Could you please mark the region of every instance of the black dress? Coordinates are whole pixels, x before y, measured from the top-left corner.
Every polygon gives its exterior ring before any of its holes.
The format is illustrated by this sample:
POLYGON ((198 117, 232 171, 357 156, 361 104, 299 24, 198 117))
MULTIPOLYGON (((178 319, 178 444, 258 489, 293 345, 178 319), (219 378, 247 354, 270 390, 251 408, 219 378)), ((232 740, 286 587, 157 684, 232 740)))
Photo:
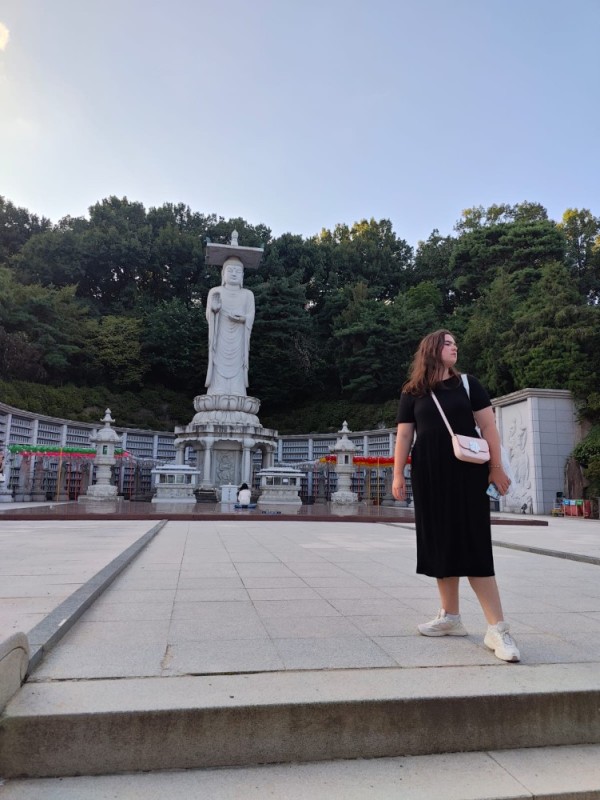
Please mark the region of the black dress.
MULTIPOLYGON (((411 473, 415 510, 417 545, 417 572, 438 578, 457 576, 485 577, 495 575, 492 554, 489 498, 486 493, 489 470, 488 464, 479 465, 457 460, 453 453, 451 437, 431 396, 416 397, 403 393, 400 400, 397 423, 415 423, 417 436, 412 452, 411 473)), ((472 411, 478 411, 491 405, 487 392, 473 376, 468 376, 471 397, 469 398, 460 379, 453 377, 441 383, 436 395, 454 432, 477 437, 472 411)))

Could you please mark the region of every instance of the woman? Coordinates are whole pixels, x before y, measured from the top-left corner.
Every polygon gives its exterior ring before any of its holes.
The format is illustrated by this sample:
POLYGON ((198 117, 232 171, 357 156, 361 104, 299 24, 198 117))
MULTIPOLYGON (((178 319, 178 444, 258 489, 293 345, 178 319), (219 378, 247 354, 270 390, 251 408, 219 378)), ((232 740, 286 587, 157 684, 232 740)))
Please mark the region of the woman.
POLYGON ((243 506, 248 506, 251 501, 251 492, 247 484, 243 483, 239 488, 237 498, 238 503, 243 506))
POLYGON ((424 337, 415 354, 407 383, 403 387, 398 413, 393 486, 393 495, 398 500, 406 499, 406 484, 403 471, 416 431, 416 440, 412 450, 411 471, 417 535, 417 572, 436 578, 440 599, 440 610, 435 620, 418 626, 419 633, 428 636, 467 635, 459 614, 459 578, 466 575, 479 601, 488 624, 484 644, 504 661, 519 661, 520 655, 504 620, 493 564, 489 498, 486 492, 489 483, 494 483, 501 495, 507 494, 510 482, 501 465, 501 446, 489 398, 485 390, 473 376, 468 376, 470 398, 455 367, 458 350, 454 337, 448 330, 439 330, 424 337), (477 438, 476 424, 490 447, 490 463, 478 464, 460 461, 454 456, 451 437, 431 396, 432 391, 436 396, 454 432, 477 438))

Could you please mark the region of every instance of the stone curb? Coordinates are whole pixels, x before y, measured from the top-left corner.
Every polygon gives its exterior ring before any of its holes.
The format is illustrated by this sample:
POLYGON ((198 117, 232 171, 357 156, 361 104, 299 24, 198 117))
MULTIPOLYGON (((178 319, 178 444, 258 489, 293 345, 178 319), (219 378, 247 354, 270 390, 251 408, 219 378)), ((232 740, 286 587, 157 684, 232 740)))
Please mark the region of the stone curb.
MULTIPOLYGON (((136 513, 94 513, 93 519, 99 521, 151 521, 155 520, 172 521, 212 522, 216 521, 269 522, 320 522, 406 524, 414 524, 414 514, 400 516, 389 514, 377 516, 361 515, 293 514, 281 511, 264 510, 259 512, 217 513, 187 513, 180 511, 150 512, 142 514, 136 513)), ((7 512, 3 511, 0 516, 1 520, 34 522, 45 521, 64 521, 68 522, 89 521, 92 517, 84 512, 58 512, 54 514, 7 512)), ((548 527, 548 521, 544 520, 519 517, 512 519, 491 517, 492 526, 548 527)))
POLYGON ((537 547, 506 542, 501 542, 493 540, 493 545, 499 547, 510 549, 557 558, 596 565, 600 565, 600 558, 586 555, 542 548, 537 547))
POLYGON ((136 557, 166 524, 168 520, 163 520, 154 526, 91 578, 56 608, 29 632, 28 637, 31 649, 28 673, 39 666, 44 656, 68 631, 82 615, 116 578, 136 557))
POLYGON ((27 636, 21 631, 0 642, 0 713, 12 696, 18 691, 27 672, 30 651, 27 636))

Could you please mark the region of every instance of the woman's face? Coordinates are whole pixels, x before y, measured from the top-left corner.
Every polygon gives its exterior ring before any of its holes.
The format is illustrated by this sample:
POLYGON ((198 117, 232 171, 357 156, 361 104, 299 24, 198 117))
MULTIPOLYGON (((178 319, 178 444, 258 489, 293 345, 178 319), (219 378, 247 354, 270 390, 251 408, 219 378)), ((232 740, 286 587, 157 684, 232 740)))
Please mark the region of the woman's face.
POLYGON ((458 347, 452 335, 448 334, 445 336, 441 351, 441 361, 446 368, 452 367, 456 364, 458 352, 458 347))

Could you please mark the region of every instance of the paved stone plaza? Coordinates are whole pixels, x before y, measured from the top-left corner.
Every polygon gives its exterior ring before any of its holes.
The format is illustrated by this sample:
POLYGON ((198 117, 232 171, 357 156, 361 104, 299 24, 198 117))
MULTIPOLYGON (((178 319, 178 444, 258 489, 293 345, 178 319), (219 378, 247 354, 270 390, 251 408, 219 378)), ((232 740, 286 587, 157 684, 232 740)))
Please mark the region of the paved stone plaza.
MULTIPOLYGON (((526 682, 535 675, 542 682, 560 668, 563 675, 597 673, 600 666, 600 522, 582 519, 546 518, 547 527, 494 525, 493 530, 497 574, 506 615, 523 656, 519 666, 498 661, 483 645, 484 619, 466 580, 462 592, 462 613, 469 637, 431 639, 416 635, 416 625, 437 612, 435 581, 416 574, 413 523, 280 521, 248 517, 239 520, 169 521, 35 668, 26 685, 32 693, 38 687, 117 679, 164 679, 167 688, 176 677, 220 675, 233 686, 238 677, 273 673, 273 692, 279 675, 304 675, 303 682, 347 674, 348 687, 371 672, 374 688, 400 671, 425 685, 465 678, 526 682)), ((172 790, 191 797, 192 785, 214 798, 261 797, 392 797, 400 785, 411 791, 402 797, 434 797, 436 779, 441 787, 456 770, 456 794, 444 792, 444 797, 488 797, 477 783, 468 786, 467 777, 490 775, 503 792, 489 797, 531 797, 536 789, 536 750, 524 761, 519 750, 492 753, 468 753, 356 762, 278 766, 123 777, 114 776, 7 782, 0 790, 1 799, 32 798, 159 797, 172 790), (423 775, 418 772, 424 758, 433 759, 423 775), (323 792, 328 779, 336 789, 323 792)), ((17 630, 29 631, 156 523, 152 521, 7 521, 0 516, 1 567, 0 614, 2 638, 17 630)), ((586 790, 600 790, 598 746, 560 749, 553 757, 556 765, 571 752, 586 790)), ((543 748, 538 759, 549 759, 549 748, 543 748)))

